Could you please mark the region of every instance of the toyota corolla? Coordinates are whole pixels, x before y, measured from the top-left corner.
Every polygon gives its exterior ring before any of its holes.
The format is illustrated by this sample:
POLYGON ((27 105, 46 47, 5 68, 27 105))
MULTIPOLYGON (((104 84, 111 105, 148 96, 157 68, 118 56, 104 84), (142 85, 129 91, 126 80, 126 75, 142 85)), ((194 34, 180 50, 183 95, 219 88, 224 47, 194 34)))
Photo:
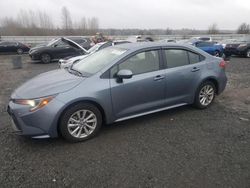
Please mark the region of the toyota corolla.
POLYGON ((12 93, 8 107, 8 111, 13 122, 13 127, 18 134, 28 136, 35 138, 44 138, 61 136, 70 141, 76 142, 88 139, 96 135, 102 125, 120 121, 152 113, 185 105, 192 104, 201 110, 211 105, 216 95, 219 95, 225 88, 227 81, 225 70, 225 62, 220 58, 214 57, 193 46, 167 43, 132 43, 107 48, 93 54, 74 64, 71 68, 67 69, 56 70, 41 74, 28 81, 12 93))

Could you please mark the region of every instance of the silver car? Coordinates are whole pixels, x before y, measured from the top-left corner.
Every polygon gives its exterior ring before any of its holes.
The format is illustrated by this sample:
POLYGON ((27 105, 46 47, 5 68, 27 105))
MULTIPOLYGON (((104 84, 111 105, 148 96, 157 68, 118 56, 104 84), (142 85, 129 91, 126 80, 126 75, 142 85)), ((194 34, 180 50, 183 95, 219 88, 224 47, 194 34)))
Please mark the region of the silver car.
POLYGON ((103 124, 107 124, 181 106, 191 104, 201 109, 208 107, 213 101, 216 95, 220 94, 225 88, 227 81, 225 70, 225 63, 222 59, 214 57, 192 46, 167 43, 131 43, 107 48, 92 54, 75 64, 69 69, 60 69, 41 74, 30 80, 14 91, 9 102, 8 111, 13 121, 13 126, 18 134, 30 136, 34 138, 39 138, 56 137, 60 135, 66 139, 74 142, 86 140, 96 135, 103 124))

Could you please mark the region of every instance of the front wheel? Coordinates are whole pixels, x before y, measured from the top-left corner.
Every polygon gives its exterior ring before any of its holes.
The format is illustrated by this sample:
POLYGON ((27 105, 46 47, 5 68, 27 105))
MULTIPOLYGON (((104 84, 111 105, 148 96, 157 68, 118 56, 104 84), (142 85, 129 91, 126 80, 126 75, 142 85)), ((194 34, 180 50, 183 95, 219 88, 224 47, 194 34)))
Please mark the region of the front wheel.
POLYGON ((214 53, 214 56, 219 57, 220 57, 220 52, 216 50, 214 53))
POLYGON ((210 82, 211 81, 207 81, 203 83, 202 83, 197 90, 194 103, 194 106, 200 109, 203 109, 208 107, 209 106, 210 106, 214 99, 215 98, 216 90, 214 83, 210 82))
POLYGON ((246 53, 246 57, 249 58, 250 58, 250 49, 248 49, 246 53))
POLYGON ((19 54, 23 54, 23 50, 20 48, 18 49, 17 50, 18 55, 19 54))
POLYGON ((95 136, 99 131, 102 124, 102 116, 100 110, 95 106, 91 104, 85 103, 81 103, 73 106, 68 109, 62 116, 59 127, 60 132, 62 136, 62 137, 71 142, 78 142, 86 140, 91 138, 95 136))
POLYGON ((50 63, 51 59, 51 56, 48 54, 43 54, 42 53, 41 58, 42 63, 46 63, 44 64, 50 63))

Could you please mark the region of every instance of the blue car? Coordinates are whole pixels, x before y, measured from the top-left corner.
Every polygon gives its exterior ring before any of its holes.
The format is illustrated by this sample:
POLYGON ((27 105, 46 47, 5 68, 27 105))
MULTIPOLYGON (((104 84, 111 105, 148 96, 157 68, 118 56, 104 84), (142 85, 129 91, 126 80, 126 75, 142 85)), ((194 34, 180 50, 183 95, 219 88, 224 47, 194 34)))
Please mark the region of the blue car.
POLYGON ((192 104, 198 108, 203 109, 211 105, 216 95, 219 95, 225 88, 227 82, 227 78, 225 72, 225 63, 223 59, 211 56, 203 51, 190 45, 180 45, 172 43, 163 44, 163 43, 146 42, 144 43, 130 43, 109 47, 94 53, 75 63, 70 68, 55 70, 41 74, 26 82, 12 93, 8 107, 8 112, 12 118, 13 128, 19 134, 39 138, 56 137, 60 135, 64 138, 70 141, 75 142, 86 140, 96 135, 102 125, 120 121, 185 105, 192 104))
POLYGON ((198 41, 194 42, 191 44, 202 50, 214 56, 221 57, 222 57, 223 53, 223 46, 219 44, 212 42, 201 41, 198 41))

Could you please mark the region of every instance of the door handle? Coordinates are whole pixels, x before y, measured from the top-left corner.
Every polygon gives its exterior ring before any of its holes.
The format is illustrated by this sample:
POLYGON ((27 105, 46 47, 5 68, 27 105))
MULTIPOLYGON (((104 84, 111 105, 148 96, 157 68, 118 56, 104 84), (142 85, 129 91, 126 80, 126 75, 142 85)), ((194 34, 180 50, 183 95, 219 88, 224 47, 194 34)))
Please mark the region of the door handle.
POLYGON ((201 69, 197 67, 193 67, 191 71, 194 72, 199 71, 201 69))
POLYGON ((158 75, 154 77, 154 81, 156 81, 161 80, 165 78, 166 77, 162 75, 158 75))

